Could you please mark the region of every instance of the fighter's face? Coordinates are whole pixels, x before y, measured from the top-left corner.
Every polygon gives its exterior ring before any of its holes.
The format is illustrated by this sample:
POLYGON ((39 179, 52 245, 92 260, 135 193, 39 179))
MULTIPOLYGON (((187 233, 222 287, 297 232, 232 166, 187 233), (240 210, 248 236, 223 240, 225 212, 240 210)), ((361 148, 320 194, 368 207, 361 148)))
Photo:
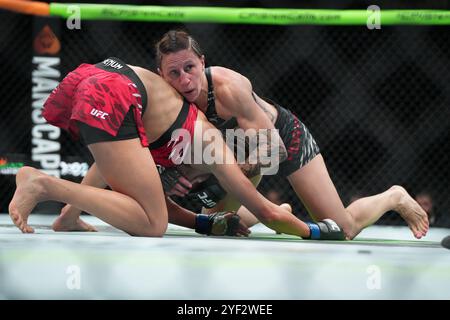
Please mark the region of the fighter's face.
POLYGON ((202 86, 202 77, 204 69, 204 57, 199 58, 192 50, 181 50, 181 51, 163 56, 160 67, 159 72, 162 77, 181 94, 190 102, 195 102, 200 94, 202 86))

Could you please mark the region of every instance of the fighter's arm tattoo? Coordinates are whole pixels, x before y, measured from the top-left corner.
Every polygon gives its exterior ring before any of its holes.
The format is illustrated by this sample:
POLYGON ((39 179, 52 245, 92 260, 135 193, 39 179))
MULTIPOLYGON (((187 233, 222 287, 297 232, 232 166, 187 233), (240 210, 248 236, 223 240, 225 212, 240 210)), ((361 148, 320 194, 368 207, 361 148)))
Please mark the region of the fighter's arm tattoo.
POLYGON ((246 177, 251 178, 260 175, 261 171, 261 167, 260 163, 252 164, 250 164, 246 162, 246 163, 239 165, 240 168, 246 177))
POLYGON ((275 123, 275 115, 262 104, 259 103, 254 92, 252 92, 252 96, 257 105, 261 108, 268 117, 272 123, 275 123))
MULTIPOLYGON (((278 130, 274 128, 275 129, 258 130, 258 151, 260 155, 265 155, 271 158, 273 155, 277 155, 278 164, 287 159, 287 151, 283 141, 279 134, 278 130)), ((261 108, 268 117, 272 123, 275 123, 275 115, 267 107, 260 103, 258 101, 254 92, 252 92, 252 96, 257 105, 261 108)), ((261 161, 258 161, 257 165, 249 165, 248 172, 255 172, 260 169, 261 165, 261 161)))

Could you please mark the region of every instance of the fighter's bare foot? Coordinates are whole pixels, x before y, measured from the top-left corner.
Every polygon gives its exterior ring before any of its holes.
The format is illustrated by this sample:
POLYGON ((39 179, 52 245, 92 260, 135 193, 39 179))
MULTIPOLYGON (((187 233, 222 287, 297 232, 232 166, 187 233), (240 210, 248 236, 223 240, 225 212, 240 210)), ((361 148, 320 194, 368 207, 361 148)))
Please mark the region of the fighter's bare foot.
POLYGON ((9 205, 9 215, 16 226, 24 233, 33 233, 34 229, 27 224, 28 217, 31 212, 38 202, 43 201, 44 188, 39 182, 39 177, 45 177, 45 175, 32 167, 23 167, 18 172, 16 176, 16 190, 12 199, 9 205))
POLYGON ((97 232, 97 229, 93 226, 83 221, 82 219, 78 218, 75 220, 68 220, 70 219, 65 220, 64 217, 61 217, 61 216, 56 219, 52 225, 52 229, 55 231, 72 231, 93 232, 97 232))
POLYGON ((403 187, 399 186, 394 186, 389 190, 394 192, 395 199, 397 199, 397 204, 395 209, 402 217, 407 223, 416 238, 420 239, 421 237, 425 236, 429 228, 429 223, 427 214, 422 208, 408 193, 403 187))
MULTIPOLYGON (((95 227, 85 222, 79 218, 79 212, 75 216, 69 212, 72 209, 67 209, 66 205, 61 212, 60 216, 56 219, 52 225, 52 229, 55 231, 73 231, 92 232, 96 232, 97 230, 95 227)), ((79 209, 74 209, 77 210, 79 209)))

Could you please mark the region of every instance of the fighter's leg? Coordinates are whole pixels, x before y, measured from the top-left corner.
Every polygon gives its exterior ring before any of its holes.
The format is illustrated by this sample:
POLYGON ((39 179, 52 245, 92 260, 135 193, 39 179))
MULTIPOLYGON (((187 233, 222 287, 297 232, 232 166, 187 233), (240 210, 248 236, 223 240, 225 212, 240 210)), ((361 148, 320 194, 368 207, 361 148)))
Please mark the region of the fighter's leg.
POLYGON ((144 236, 160 236, 165 232, 167 225, 167 211, 161 185, 157 171, 148 149, 142 147, 138 138, 134 139, 111 142, 100 142, 89 146, 101 173, 107 183, 112 187, 113 191, 82 185, 46 175, 33 168, 27 167, 21 169, 17 176, 17 189, 9 207, 10 215, 15 224, 24 232, 33 232, 32 228, 28 226, 27 221, 28 215, 38 202, 48 200, 53 200, 71 204, 96 216, 106 222, 133 235, 144 236))
MULTIPOLYGON (((97 231, 95 227, 87 223, 80 218, 82 211, 79 209, 67 203, 62 209, 57 219, 53 223, 51 228, 55 231, 97 231)), ((86 175, 82 180, 81 184, 92 186, 100 188, 104 188, 107 186, 98 170, 96 163, 94 162, 89 169, 86 175)))
POLYGON ((390 210, 395 210, 399 212, 409 225, 415 237, 419 238, 425 235, 428 228, 428 224, 426 214, 406 192, 403 188, 396 186, 384 192, 374 196, 360 199, 351 204, 348 208, 344 208, 343 204, 329 175, 322 156, 319 154, 304 166, 287 177, 295 191, 311 215, 316 220, 322 220, 326 218, 332 219, 342 228, 349 239, 353 238, 365 227, 375 222, 386 212, 390 210))

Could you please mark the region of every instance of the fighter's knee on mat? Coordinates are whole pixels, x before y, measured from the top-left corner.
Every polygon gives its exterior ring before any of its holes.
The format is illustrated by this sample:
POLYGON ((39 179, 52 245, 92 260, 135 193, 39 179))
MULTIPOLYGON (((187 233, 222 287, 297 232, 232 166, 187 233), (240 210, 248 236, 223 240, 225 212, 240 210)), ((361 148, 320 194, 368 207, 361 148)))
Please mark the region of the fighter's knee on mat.
POLYGON ((359 232, 356 232, 352 230, 353 231, 348 231, 345 229, 343 229, 346 241, 347 240, 353 240, 359 232))
POLYGON ((132 236, 141 237, 162 237, 166 232, 168 227, 168 223, 161 221, 155 221, 155 222, 149 225, 143 227, 133 232, 126 232, 132 236))
POLYGON ((349 219, 351 220, 341 223, 339 223, 340 228, 343 230, 345 237, 346 240, 351 240, 355 238, 361 231, 362 228, 358 226, 355 220, 353 219, 349 219))

